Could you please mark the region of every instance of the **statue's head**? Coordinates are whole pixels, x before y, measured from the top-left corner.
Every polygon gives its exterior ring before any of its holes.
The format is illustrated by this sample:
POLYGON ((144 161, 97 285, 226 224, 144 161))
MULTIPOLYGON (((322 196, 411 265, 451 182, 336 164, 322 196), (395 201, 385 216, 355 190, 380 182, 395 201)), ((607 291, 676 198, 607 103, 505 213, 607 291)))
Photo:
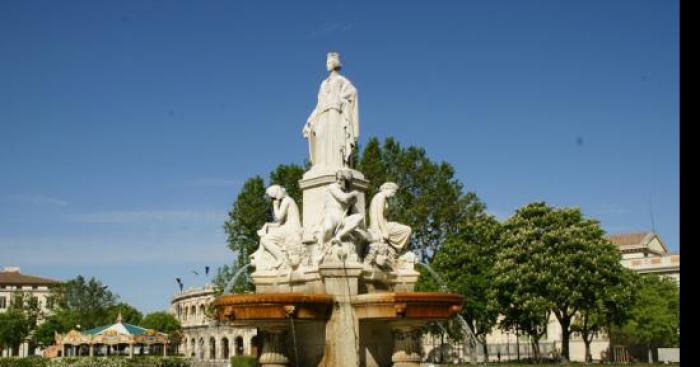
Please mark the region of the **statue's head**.
POLYGON ((339 54, 335 52, 329 52, 327 55, 327 59, 326 66, 328 71, 337 70, 339 71, 342 67, 340 60, 339 54))
POLYGON ((386 182, 380 186, 380 190, 385 193, 386 197, 393 197, 397 192, 399 188, 399 187, 396 183, 390 182, 386 182))
POLYGON ((266 189, 266 193, 270 198, 275 199, 280 199, 284 198, 287 194, 285 189, 279 185, 271 185, 266 189))
POLYGON ((336 173, 336 182, 342 187, 346 187, 347 184, 352 180, 353 176, 352 172, 348 170, 338 170, 336 173))

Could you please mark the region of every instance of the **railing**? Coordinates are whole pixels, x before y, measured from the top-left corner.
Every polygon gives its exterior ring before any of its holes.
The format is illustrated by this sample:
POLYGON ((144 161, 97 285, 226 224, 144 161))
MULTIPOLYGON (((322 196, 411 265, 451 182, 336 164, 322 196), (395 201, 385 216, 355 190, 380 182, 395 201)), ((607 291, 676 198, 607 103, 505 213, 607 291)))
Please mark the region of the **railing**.
MULTIPOLYGON (((535 355, 532 344, 522 342, 518 344, 514 343, 491 343, 487 344, 487 349, 490 361, 499 361, 499 355, 502 361, 521 359, 533 359, 535 355)), ((424 359, 427 362, 452 363, 468 363, 470 360, 469 350, 465 351, 464 345, 458 342, 436 345, 431 351, 430 349, 424 359)), ((559 351, 554 342, 541 342, 539 345, 540 352, 539 357, 545 359, 551 359, 558 356, 559 351)), ((476 357, 478 362, 483 362, 484 356, 482 344, 478 344, 475 351, 476 357)))

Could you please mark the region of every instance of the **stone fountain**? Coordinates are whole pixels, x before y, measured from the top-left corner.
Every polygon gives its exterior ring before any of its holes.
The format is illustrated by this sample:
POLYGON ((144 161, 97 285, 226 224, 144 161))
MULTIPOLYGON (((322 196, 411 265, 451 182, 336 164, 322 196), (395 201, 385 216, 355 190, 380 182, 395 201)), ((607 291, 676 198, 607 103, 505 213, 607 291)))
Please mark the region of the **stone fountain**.
POLYGON ((337 53, 329 53, 327 61, 329 77, 321 83, 317 105, 303 128, 303 134, 309 141, 310 168, 299 182, 303 195, 303 214, 283 187, 273 185, 265 191, 272 201, 275 221, 264 225, 259 231, 260 243, 258 250, 251 256, 255 294, 223 295, 215 300, 216 318, 221 322, 257 328, 262 338, 262 351, 258 360, 262 367, 300 366, 307 367, 418 367, 420 362, 420 328, 430 321, 451 319, 461 310, 462 296, 437 292, 413 292, 419 273, 415 270, 416 256, 410 250, 411 227, 387 219, 384 212, 388 201, 400 188, 393 182, 384 183, 366 210, 365 194, 369 184, 361 172, 353 169, 351 159, 359 134, 358 103, 357 91, 350 81, 339 73, 341 63, 337 53))

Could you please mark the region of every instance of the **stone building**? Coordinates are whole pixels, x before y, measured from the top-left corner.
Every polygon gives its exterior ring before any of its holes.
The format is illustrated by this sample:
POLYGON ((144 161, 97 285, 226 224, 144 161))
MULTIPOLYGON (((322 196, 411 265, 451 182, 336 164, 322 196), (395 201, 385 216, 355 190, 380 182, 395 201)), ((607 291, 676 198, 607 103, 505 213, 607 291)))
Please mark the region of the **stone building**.
MULTIPOLYGON (((61 283, 55 280, 40 277, 21 273, 19 267, 5 267, 3 271, 0 271, 0 313, 6 312, 10 307, 14 298, 21 294, 25 296, 36 298, 41 311, 38 320, 39 324, 50 314, 50 291, 51 287, 61 283)), ((30 343, 24 342, 19 347, 14 349, 0 347, 0 356, 4 357, 15 356, 23 357, 36 354, 41 354, 30 343)))
POLYGON ((650 232, 637 232, 610 236, 609 239, 619 248, 622 255, 622 265, 640 274, 653 274, 665 276, 674 279, 680 286, 680 254, 670 253, 665 244, 656 233, 650 232))
MULTIPOLYGON (((669 277, 673 279, 680 285, 680 254, 670 253, 665 244, 655 232, 636 232, 611 235, 607 237, 619 250, 621 254, 621 265, 640 274, 651 274, 669 277)), ((490 361, 522 359, 535 356, 527 336, 519 335, 514 331, 504 331, 497 328, 487 336, 487 346, 490 361)), ((465 348, 462 342, 453 342, 442 340, 438 337, 426 335, 423 342, 425 357, 432 361, 459 361, 464 362, 469 360, 469 356, 465 354, 465 348)), ((540 350, 543 356, 551 357, 556 355, 562 351, 561 332, 561 327, 556 318, 552 315, 549 320, 546 335, 540 340, 540 350)), ((600 333, 592 338, 591 349, 592 358, 596 361, 600 361, 610 348, 610 341, 606 333, 600 333)), ((569 344, 570 357, 572 361, 585 361, 585 345, 579 333, 572 333, 569 344)), ((483 361, 482 347, 478 345, 477 360, 483 361)))
POLYGON ((215 299, 215 290, 211 284, 198 288, 191 288, 175 294, 171 301, 170 312, 181 322, 183 333, 182 341, 178 349, 180 355, 191 357, 196 360, 225 363, 234 355, 258 355, 258 350, 256 338, 257 333, 256 329, 240 328, 228 325, 218 325, 210 316, 209 304, 215 299))

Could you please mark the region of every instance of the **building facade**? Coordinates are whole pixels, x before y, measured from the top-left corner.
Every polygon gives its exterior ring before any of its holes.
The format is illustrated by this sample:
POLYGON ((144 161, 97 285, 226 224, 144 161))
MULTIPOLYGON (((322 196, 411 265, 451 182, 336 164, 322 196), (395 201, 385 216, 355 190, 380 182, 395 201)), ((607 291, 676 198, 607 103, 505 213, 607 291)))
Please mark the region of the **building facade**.
MULTIPOLYGON (((668 277, 675 280, 680 287, 680 255, 669 252, 665 244, 655 232, 637 232, 612 235, 607 237, 619 250, 621 254, 621 265, 640 274, 651 274, 668 277)), ((497 328, 486 337, 489 361, 524 359, 534 357, 533 347, 526 336, 520 335, 514 331, 504 331, 497 328)), ((468 350, 461 341, 457 342, 445 341, 436 336, 426 335, 423 341, 423 348, 427 360, 437 362, 465 362, 469 360, 468 350)), ((561 327, 557 319, 552 315, 549 320, 546 333, 540 341, 539 345, 541 356, 552 358, 557 356, 562 350, 561 327)), ((594 336, 591 345, 591 354, 594 361, 599 361, 606 358, 609 351, 610 341, 606 333, 602 332, 594 336)), ((570 335, 569 348, 570 360, 580 362, 585 361, 585 345, 581 336, 575 332, 570 335)), ((477 348, 476 358, 479 362, 484 360, 483 348, 480 344, 477 348)))
MULTIPOLYGON (((36 298, 40 311, 38 323, 42 323, 50 313, 51 303, 50 293, 51 287, 61 284, 59 281, 21 273, 19 267, 5 267, 3 271, 0 271, 0 313, 6 312, 11 306, 16 297, 27 297, 36 298)), ((24 342, 18 348, 0 347, 0 356, 5 357, 15 356, 24 357, 42 352, 28 342, 24 342)))
POLYGON ((257 355, 259 350, 256 337, 257 333, 256 329, 235 327, 231 325, 219 325, 211 316, 210 305, 215 297, 215 291, 212 285, 199 288, 191 288, 178 293, 172 298, 170 312, 181 322, 183 336, 178 351, 179 355, 187 356, 200 361, 227 363, 232 356, 239 355, 257 355))

